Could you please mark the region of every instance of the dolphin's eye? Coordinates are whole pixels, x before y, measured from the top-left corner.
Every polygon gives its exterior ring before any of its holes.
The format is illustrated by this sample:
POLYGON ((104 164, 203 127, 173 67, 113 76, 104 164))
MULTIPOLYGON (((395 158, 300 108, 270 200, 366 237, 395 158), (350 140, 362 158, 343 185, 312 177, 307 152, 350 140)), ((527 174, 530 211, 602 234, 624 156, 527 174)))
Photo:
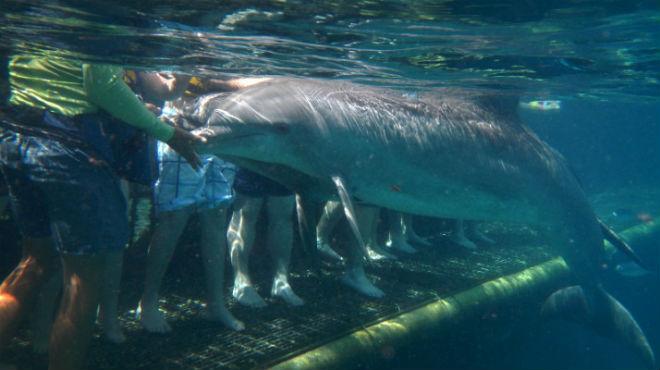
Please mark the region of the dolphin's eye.
POLYGON ((279 134, 287 134, 289 131, 289 125, 283 122, 276 122, 272 124, 275 131, 279 134))

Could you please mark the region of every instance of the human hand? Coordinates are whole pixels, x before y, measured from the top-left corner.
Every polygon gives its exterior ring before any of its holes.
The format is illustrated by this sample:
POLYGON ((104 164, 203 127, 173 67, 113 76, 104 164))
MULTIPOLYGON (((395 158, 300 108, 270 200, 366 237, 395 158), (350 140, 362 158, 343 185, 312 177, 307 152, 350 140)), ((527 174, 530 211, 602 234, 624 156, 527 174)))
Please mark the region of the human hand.
POLYGON ((161 108, 158 106, 152 103, 147 102, 146 104, 145 102, 145 107, 157 116, 159 116, 162 112, 161 108))
POLYGON ((174 135, 172 137, 167 143, 170 147, 180 155, 196 170, 201 166, 201 160, 198 154, 194 148, 195 144, 206 143, 207 139, 201 136, 193 134, 187 131, 177 127, 175 127, 174 135))

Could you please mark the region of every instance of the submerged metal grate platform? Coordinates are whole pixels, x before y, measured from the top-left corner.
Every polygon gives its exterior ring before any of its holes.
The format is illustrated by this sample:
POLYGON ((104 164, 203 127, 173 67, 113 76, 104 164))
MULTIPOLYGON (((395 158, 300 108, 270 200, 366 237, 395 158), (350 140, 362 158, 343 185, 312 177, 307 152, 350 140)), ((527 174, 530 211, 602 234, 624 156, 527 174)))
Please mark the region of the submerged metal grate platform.
MULTIPOLYGON (((141 288, 142 261, 129 261, 120 304, 127 311, 121 319, 128 339, 124 345, 111 345, 97 336, 88 355, 89 369, 231 369, 264 368, 376 322, 383 320, 443 296, 470 288, 497 277, 522 270, 551 258, 543 247, 518 246, 514 247, 492 246, 473 251, 468 251, 449 246, 438 239, 438 247, 421 249, 419 253, 393 261, 372 262, 367 269, 369 275, 386 294, 384 299, 376 300, 364 298, 341 284, 339 278, 343 270, 341 266, 325 264, 319 277, 307 272, 293 272, 291 282, 295 290, 306 302, 303 307, 289 307, 280 301, 268 299, 269 307, 262 309, 243 308, 230 299, 229 307, 233 314, 246 324, 247 330, 235 333, 216 323, 211 323, 201 318, 204 284, 199 261, 194 256, 170 271, 163 286, 162 308, 166 310, 173 331, 166 335, 149 334, 142 329, 129 308, 135 308, 141 288)), ((15 341, 7 354, 10 360, 22 364, 21 369, 45 369, 45 357, 31 354, 28 340, 20 339, 15 341)), ((270 288, 268 283, 269 269, 255 271, 255 281, 264 282, 258 289, 265 298, 270 288)), ((270 264, 268 260, 252 262, 253 269, 270 264)), ((507 233, 507 245, 517 244, 507 233)), ((29 337, 29 333, 24 333, 23 338, 29 337)))
MULTIPOLYGON (((291 283, 296 291, 306 302, 305 306, 291 308, 280 302, 268 299, 269 307, 262 309, 247 309, 229 300, 229 308, 235 316, 245 322, 247 329, 236 334, 220 325, 205 321, 198 316, 202 308, 204 280, 197 248, 179 248, 163 285, 162 305, 174 330, 169 335, 154 335, 146 333, 128 310, 135 307, 139 297, 144 270, 144 246, 128 252, 120 308, 127 312, 121 318, 128 340, 120 346, 110 344, 97 337, 93 342, 88 358, 88 368, 104 370, 160 369, 225 369, 266 368, 329 343, 370 325, 393 317, 441 297, 467 292, 471 288, 498 277, 520 271, 550 259, 547 249, 540 245, 532 230, 525 228, 513 229, 494 224, 484 224, 490 236, 499 241, 496 245, 469 252, 451 245, 444 239, 435 239, 433 248, 420 248, 419 254, 403 257, 398 261, 371 262, 368 273, 387 294, 381 301, 367 299, 338 283, 343 267, 325 264, 319 276, 312 275, 301 268, 293 268, 291 283)), ((622 194, 618 193, 594 201, 596 208, 608 223, 618 229, 630 226, 627 222, 640 222, 611 213, 622 206, 620 199, 624 199, 629 214, 659 214, 657 190, 643 191, 634 189, 622 194)), ((32 355, 30 347, 30 333, 26 328, 3 356, 2 361, 19 364, 21 370, 46 369, 46 356, 32 355)), ((258 287, 262 296, 267 296, 269 288, 270 262, 267 258, 259 262, 260 253, 257 249, 252 261, 253 279, 263 284, 258 287)), ((645 234, 655 242, 660 228, 657 223, 651 223, 624 236, 644 254, 645 234)), ((7 222, 0 222, 6 232, 3 236, 5 242, 13 229, 7 222)), ((483 320, 461 324, 463 329, 471 330, 465 326, 483 324, 483 320)), ((141 207, 142 215, 139 219, 145 220, 149 213, 147 207, 141 207)), ((514 323, 509 320, 503 320, 507 327, 514 323)), ((135 232, 136 239, 146 233, 135 232)), ((149 226, 146 222, 140 229, 147 230, 149 226)), ((489 334, 479 330, 479 336, 489 334)))

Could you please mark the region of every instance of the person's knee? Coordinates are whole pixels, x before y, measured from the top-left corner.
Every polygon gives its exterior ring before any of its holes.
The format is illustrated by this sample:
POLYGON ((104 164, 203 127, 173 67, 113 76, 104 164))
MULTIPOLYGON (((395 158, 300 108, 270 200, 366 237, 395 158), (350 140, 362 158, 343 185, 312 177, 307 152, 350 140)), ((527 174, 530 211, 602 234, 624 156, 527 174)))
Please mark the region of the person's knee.
POLYGON ((23 257, 22 262, 25 268, 29 269, 41 279, 46 280, 58 269, 59 260, 52 241, 51 237, 35 238, 26 237, 23 241, 23 257))
POLYGON ((98 303, 103 277, 105 258, 104 254, 96 254, 92 255, 85 255, 81 256, 75 255, 64 255, 62 259, 63 263, 65 285, 69 293, 75 297, 69 297, 75 300, 86 309, 94 306, 98 303))

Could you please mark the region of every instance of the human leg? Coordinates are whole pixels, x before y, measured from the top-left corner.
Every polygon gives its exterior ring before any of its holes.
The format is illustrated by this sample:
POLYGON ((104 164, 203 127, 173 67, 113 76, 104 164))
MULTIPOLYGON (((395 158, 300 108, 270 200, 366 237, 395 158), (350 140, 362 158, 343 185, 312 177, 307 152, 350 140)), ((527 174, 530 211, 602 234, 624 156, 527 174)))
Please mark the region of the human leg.
MULTIPOLYGON (((98 315, 98 320, 102 325, 105 337, 108 341, 118 344, 123 343, 126 339, 121 327, 118 317, 118 302, 123 266, 123 260, 124 254, 123 249, 107 253, 104 269, 104 283, 98 315)), ((129 204, 130 198, 130 183, 123 179, 119 181, 120 189, 126 203, 129 204)), ((127 208, 127 217, 129 217, 127 208)))
MULTIPOLYGON (((7 276, 0 286, 0 352, 13 337, 16 329, 27 312, 31 311, 35 301, 47 281, 61 279, 61 276, 56 276, 57 256, 51 237, 50 219, 48 215, 48 200, 39 185, 31 180, 28 173, 19 168, 2 165, 0 168, 6 183, 13 215, 22 236, 22 257, 15 269, 7 276)), ((3 154, 15 152, 17 147, 12 145, 20 143, 20 136, 15 136, 14 141, 8 140, 0 143, 3 154)))
POLYGON ((402 213, 395 211, 391 210, 387 210, 388 212, 389 240, 390 247, 403 252, 408 253, 415 253, 417 252, 408 242, 405 235, 405 231, 403 223, 403 217, 402 213))
POLYGON ((254 242, 256 222, 263 202, 263 198, 259 198, 247 196, 237 193, 234 204, 234 210, 227 235, 227 239, 230 247, 230 258, 234 273, 233 295, 237 300, 241 304, 252 307, 265 307, 266 303, 259 295, 254 287, 249 275, 249 254, 254 242))
MULTIPOLYGON (((366 275, 364 268, 365 258, 366 251, 362 248, 356 240, 349 243, 347 254, 346 263, 346 272, 341 280, 344 284, 356 290, 361 293, 370 297, 379 298, 384 296, 384 292, 375 286, 366 275)), ((356 207, 355 209, 357 222, 359 230, 364 230, 369 228, 373 220, 370 213, 374 211, 363 207, 356 207), (363 214, 367 211, 367 215, 363 214)))
POLYGON ((62 256, 64 283, 64 289, 60 308, 51 333, 50 342, 49 370, 75 370, 83 367, 86 352, 90 341, 101 291, 103 274, 99 273, 103 268, 105 256, 101 254, 84 256, 74 255, 66 255, 62 256))
POLYGON ((477 226, 477 222, 475 221, 466 221, 466 225, 467 233, 472 237, 478 241, 487 244, 494 244, 495 242, 480 231, 477 226))
POLYGON ((268 223, 267 242, 271 252, 275 267, 275 274, 271 290, 271 295, 282 298, 288 305, 298 306, 304 304, 303 300, 294 293, 288 281, 290 259, 293 240, 293 226, 292 222, 293 212, 295 205, 295 196, 271 196, 267 198, 268 223))
POLYGON ((467 249, 473 250, 477 248, 476 244, 465 236, 465 231, 464 220, 460 219, 455 220, 454 229, 451 235, 451 240, 455 243, 467 249))
POLYGON ((64 286, 60 307, 50 336, 49 353, 49 369, 79 370, 83 366, 104 284, 105 266, 110 254, 117 256, 128 240, 128 221, 126 215, 126 205, 115 176, 104 168, 86 167, 87 161, 72 169, 72 175, 86 180, 50 184, 48 190, 50 207, 49 211, 52 222, 53 239, 62 255, 63 281, 64 286))
POLYGON ((43 284, 52 276, 53 266, 55 262, 55 254, 53 245, 50 237, 38 238, 31 238, 27 237, 22 241, 23 255, 17 267, 8 275, 0 286, 0 351, 4 348, 13 337, 16 329, 24 316, 31 308, 43 284))
POLYGON ((408 242, 416 244, 427 247, 433 246, 427 239, 423 238, 416 233, 413 224, 413 216, 410 214, 401 213, 401 219, 403 226, 404 234, 408 242))
POLYGON ((163 212, 159 215, 159 218, 151 240, 148 252, 145 276, 145 285, 138 309, 141 324, 147 331, 157 333, 164 333, 172 331, 162 312, 158 309, 159 288, 168 266, 179 238, 183 230, 192 211, 191 209, 180 209, 182 210, 163 212))
POLYGON ((118 296, 119 298, 124 253, 122 249, 118 251, 108 252, 105 257, 103 286, 98 318, 102 326, 106 339, 111 342, 118 344, 123 343, 126 339, 122 331, 118 316, 118 296))
POLYGON ((333 250, 330 244, 331 233, 343 215, 341 203, 337 201, 328 201, 325 205, 322 213, 316 228, 317 234, 316 246, 321 255, 329 260, 338 261, 343 261, 343 257, 333 250))
POLYGON ((47 282, 41 287, 32 316, 32 331, 33 333, 32 346, 34 353, 48 353, 48 348, 49 340, 55 316, 59 306, 62 289, 62 275, 61 262, 58 260, 54 265, 53 272, 47 282))
POLYGON ((377 207, 366 206, 362 205, 356 205, 356 216, 360 218, 357 222, 361 225, 360 230, 363 236, 367 251, 367 256, 370 260, 391 259, 396 259, 396 256, 386 251, 378 244, 377 229, 380 211, 381 209, 377 207))
POLYGON ((201 252, 205 271, 207 294, 207 311, 206 315, 207 319, 214 321, 219 321, 231 329, 236 330, 242 330, 245 328, 244 324, 233 316, 227 309, 225 304, 224 289, 224 270, 225 258, 227 247, 226 230, 226 226, 227 209, 223 207, 206 210, 200 214, 201 228, 201 252))

